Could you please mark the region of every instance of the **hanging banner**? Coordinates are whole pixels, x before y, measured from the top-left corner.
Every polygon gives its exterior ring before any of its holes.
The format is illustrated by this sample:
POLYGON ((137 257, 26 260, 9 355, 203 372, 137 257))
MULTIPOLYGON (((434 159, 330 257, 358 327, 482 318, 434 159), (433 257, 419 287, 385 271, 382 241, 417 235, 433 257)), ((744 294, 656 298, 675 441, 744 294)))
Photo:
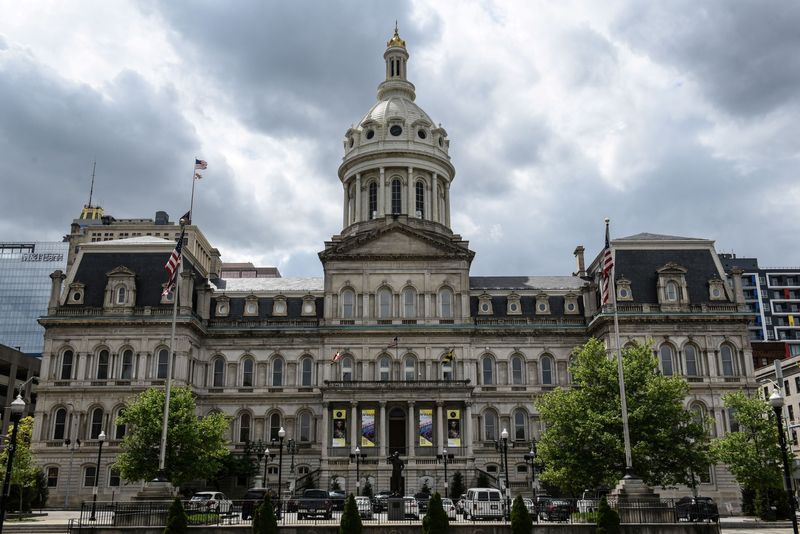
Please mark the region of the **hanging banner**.
POLYGON ((375 409, 361 409, 361 447, 375 447, 375 409))
POLYGON ((347 413, 345 409, 333 409, 333 430, 332 447, 346 447, 346 437, 347 433, 346 416, 347 413))
POLYGON ((429 447, 433 446, 433 410, 424 408, 419 410, 419 446, 424 447, 429 447))
POLYGON ((461 430, 460 410, 456 409, 447 409, 447 447, 462 447, 461 430))

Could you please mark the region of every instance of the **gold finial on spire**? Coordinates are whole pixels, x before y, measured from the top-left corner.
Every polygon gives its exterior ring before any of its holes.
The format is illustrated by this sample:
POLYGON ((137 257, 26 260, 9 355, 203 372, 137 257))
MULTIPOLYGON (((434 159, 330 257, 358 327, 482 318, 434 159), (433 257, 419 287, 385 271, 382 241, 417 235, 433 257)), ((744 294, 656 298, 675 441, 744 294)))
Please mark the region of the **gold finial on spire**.
POLYGON ((397 46, 405 48, 406 44, 404 40, 401 39, 399 35, 397 21, 396 22, 395 27, 394 34, 391 39, 387 43, 387 47, 393 47, 397 46))

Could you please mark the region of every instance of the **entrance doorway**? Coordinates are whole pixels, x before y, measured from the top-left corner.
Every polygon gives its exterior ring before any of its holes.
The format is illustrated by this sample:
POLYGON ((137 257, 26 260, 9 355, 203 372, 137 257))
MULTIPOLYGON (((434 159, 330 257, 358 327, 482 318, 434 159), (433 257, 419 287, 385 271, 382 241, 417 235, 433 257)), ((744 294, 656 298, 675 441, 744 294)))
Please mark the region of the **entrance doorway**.
POLYGON ((400 407, 395 407, 390 410, 388 419, 389 443, 389 454, 397 452, 401 455, 406 455, 406 447, 407 443, 406 434, 406 429, 407 425, 405 412, 400 407))

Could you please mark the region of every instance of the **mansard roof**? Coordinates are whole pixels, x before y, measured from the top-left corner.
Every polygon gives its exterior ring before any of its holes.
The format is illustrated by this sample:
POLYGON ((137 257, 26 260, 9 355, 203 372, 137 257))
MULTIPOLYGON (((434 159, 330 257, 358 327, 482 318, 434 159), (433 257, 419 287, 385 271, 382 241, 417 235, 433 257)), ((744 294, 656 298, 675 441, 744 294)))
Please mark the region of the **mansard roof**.
POLYGON ((642 232, 634 235, 614 239, 613 241, 680 241, 707 241, 706 239, 698 238, 676 236, 650 233, 646 232, 642 232))
POLYGON ((324 279, 321 277, 283 277, 279 278, 246 278, 214 279, 211 284, 215 292, 235 293, 246 292, 267 292, 271 293, 296 292, 321 292, 324 288, 324 279))
POLYGON ((576 276, 470 276, 470 290, 545 290, 578 290, 588 282, 576 276))

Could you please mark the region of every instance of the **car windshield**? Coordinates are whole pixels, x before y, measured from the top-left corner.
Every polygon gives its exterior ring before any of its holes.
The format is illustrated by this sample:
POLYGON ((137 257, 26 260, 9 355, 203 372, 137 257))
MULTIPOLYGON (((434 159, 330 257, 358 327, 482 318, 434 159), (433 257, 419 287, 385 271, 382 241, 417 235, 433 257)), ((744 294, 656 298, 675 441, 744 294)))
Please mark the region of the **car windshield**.
POLYGON ((319 498, 323 499, 328 498, 328 494, 323 490, 306 490, 306 491, 303 496, 305 498, 319 498))
POLYGON ((442 500, 443 505, 452 505, 453 503, 451 499, 447 498, 443 499, 442 500))
POLYGON ((193 501, 203 501, 208 500, 212 497, 211 496, 210 494, 196 494, 198 495, 194 495, 191 499, 193 501))

